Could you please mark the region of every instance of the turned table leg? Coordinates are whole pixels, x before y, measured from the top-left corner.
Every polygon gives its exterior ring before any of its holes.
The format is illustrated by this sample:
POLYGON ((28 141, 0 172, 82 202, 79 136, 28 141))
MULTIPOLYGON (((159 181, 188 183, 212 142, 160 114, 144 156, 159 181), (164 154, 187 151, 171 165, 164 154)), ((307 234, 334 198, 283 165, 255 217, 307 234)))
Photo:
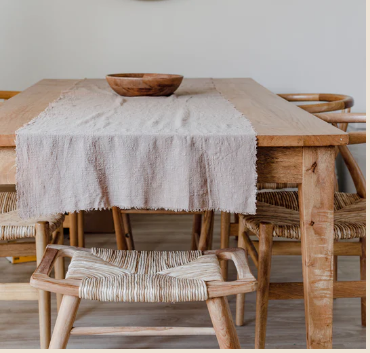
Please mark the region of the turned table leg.
POLYGON ((307 348, 332 348, 333 299, 333 255, 334 239, 333 235, 334 229, 334 182, 333 178, 334 170, 335 151, 333 147, 304 147, 303 152, 303 175, 302 182, 299 186, 299 199, 302 257, 304 292, 307 348))

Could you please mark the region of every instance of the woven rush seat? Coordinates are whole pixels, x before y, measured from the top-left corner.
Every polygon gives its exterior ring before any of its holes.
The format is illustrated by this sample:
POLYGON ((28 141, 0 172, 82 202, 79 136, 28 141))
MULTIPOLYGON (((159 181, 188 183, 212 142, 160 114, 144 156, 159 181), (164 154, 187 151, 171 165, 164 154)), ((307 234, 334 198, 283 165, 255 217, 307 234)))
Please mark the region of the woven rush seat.
MULTIPOLYGON (((273 191, 271 192, 261 192, 257 194, 257 201, 270 204, 271 205, 284 207, 292 210, 299 211, 298 191, 281 191, 277 192, 273 191)), ((361 197, 357 194, 353 194, 340 192, 336 192, 334 198, 334 210, 337 211, 343 208, 352 204, 361 199, 361 197)))
POLYGON ((66 276, 67 279, 78 279, 82 280, 79 290, 79 298, 104 301, 141 302, 170 302, 203 301, 208 298, 207 293, 206 281, 222 281, 222 276, 216 255, 202 255, 202 251, 181 251, 163 252, 155 251, 143 252, 92 248, 91 253, 78 251, 74 254, 66 276))
MULTIPOLYGON (((240 220, 244 223, 245 227, 257 235, 259 234, 259 227, 262 222, 273 224, 273 236, 286 238, 300 240, 301 236, 300 227, 300 218, 298 208, 298 196, 296 192, 279 192, 276 196, 274 192, 262 194, 271 194, 261 197, 266 201, 270 201, 268 203, 257 201, 257 215, 248 215, 242 216, 240 220), (270 204, 273 202, 279 206, 270 204), (289 208, 281 206, 280 205, 288 206, 289 208), (284 193, 286 195, 279 195, 284 193)), ((358 238, 366 238, 366 200, 361 198, 357 195, 353 194, 336 193, 335 200, 334 227, 334 240, 340 240, 358 238)))
POLYGON ((40 221, 45 221, 49 223, 50 232, 53 232, 61 226, 64 220, 64 215, 59 214, 41 218, 21 219, 18 214, 16 207, 16 192, 0 192, 0 240, 4 240, 6 241, 24 238, 32 238, 36 236, 35 224, 40 221))

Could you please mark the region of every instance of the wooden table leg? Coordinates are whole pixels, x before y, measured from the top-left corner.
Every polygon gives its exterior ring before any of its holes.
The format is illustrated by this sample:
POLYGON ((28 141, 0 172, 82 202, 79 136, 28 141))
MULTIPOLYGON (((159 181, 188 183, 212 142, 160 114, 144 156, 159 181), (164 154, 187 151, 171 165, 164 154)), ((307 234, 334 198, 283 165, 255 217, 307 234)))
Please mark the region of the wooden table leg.
MULTIPOLYGON (((221 236, 220 234, 221 240, 221 249, 228 248, 229 246, 230 226, 230 213, 225 212, 221 212, 221 236)), ((228 274, 228 261, 224 260, 221 260, 220 263, 222 275, 225 280, 227 280, 228 274)))
POLYGON ((333 147, 305 147, 303 151, 303 175, 302 182, 299 186, 299 199, 302 257, 304 292, 307 348, 332 348, 333 299, 333 257, 334 239, 333 235, 334 227, 334 182, 333 178, 334 168, 335 151, 333 147))
POLYGON ((78 246, 78 217, 76 212, 69 214, 70 218, 70 228, 69 232, 70 236, 70 246, 78 246))
POLYGON ((85 247, 85 243, 84 228, 84 211, 79 211, 77 215, 78 222, 77 220, 78 226, 78 246, 81 247, 85 247))

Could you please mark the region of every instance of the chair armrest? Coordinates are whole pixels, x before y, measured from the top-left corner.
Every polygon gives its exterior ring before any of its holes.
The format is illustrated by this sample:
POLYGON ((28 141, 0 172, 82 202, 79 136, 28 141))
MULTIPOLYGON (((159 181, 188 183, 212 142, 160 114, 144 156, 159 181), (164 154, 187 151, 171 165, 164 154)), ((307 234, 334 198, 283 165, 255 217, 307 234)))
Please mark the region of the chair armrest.
POLYGON ((251 292, 257 290, 257 281, 251 272, 248 264, 246 255, 244 249, 240 248, 228 248, 230 249, 225 249, 204 251, 204 254, 215 254, 221 260, 232 260, 234 263, 237 270, 238 276, 238 280, 234 281, 227 282, 221 281, 215 281, 207 282, 207 286, 209 298, 232 295, 243 293, 251 292))

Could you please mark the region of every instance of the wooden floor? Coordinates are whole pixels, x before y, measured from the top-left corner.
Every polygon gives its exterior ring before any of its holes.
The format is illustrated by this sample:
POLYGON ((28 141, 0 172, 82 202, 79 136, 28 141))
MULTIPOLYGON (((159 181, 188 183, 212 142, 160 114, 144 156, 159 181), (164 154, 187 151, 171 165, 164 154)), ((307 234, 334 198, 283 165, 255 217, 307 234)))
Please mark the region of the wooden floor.
MULTIPOLYGON (((82 301, 75 326, 130 326, 211 326, 205 303, 159 304, 134 304, 106 303, 82 301)), ((133 215, 132 220, 137 250, 188 250, 190 246, 191 216, 144 215, 133 215)), ((0 348, 38 348, 38 318, 36 302, 8 302, 0 301, 0 348)), ((293 301, 270 301, 266 348, 305 348, 305 325, 303 300, 293 301)), ((70 339, 68 348, 218 348, 216 338, 212 336, 196 337, 97 337, 74 337, 70 339)), ((360 299, 335 299, 334 304, 334 337, 333 348, 366 348, 366 330, 360 325, 360 299)), ((301 281, 301 266, 300 257, 295 256, 285 257, 274 257, 272 268, 272 281, 301 281)), ((246 326, 237 328, 242 348, 254 348, 255 294, 251 293, 246 296, 246 326)), ((35 267, 35 263, 12 265, 6 259, 0 258, 1 282, 27 281, 35 267)), ((339 267, 339 280, 359 280, 359 258, 341 257, 339 267)), ((86 239, 86 246, 106 247, 115 248, 114 234, 94 235, 87 234, 86 239)), ((219 247, 219 238, 220 218, 216 215, 214 248, 219 247)), ((235 297, 228 297, 233 315, 235 312, 235 297)), ((53 294, 53 309, 52 325, 55 321, 55 298, 53 294)), ((230 268, 230 277, 235 279, 235 270, 230 268)), ((231 238, 231 246, 236 246, 236 240, 231 238)))

